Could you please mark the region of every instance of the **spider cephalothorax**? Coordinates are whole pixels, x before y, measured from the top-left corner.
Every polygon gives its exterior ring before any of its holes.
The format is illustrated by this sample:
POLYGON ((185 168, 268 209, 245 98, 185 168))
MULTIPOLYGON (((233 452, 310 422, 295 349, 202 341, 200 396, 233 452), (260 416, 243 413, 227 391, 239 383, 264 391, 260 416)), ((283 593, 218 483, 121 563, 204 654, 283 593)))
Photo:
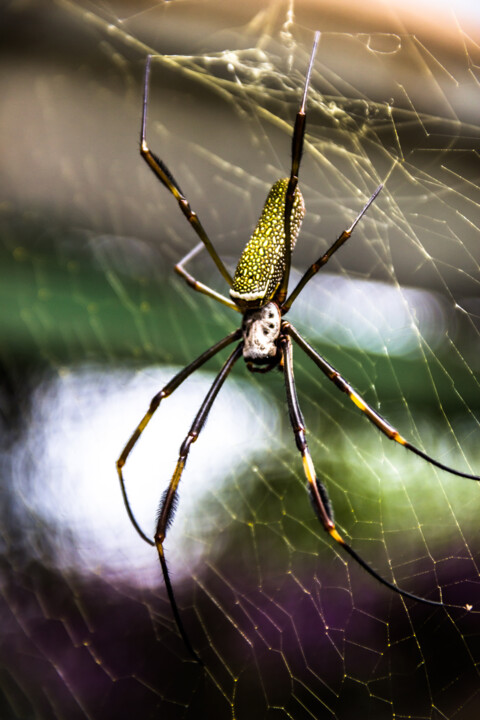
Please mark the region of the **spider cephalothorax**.
POLYGON ((244 313, 242 326, 243 348, 243 358, 247 364, 252 363, 258 365, 273 365, 275 359, 278 355, 279 351, 277 342, 280 334, 281 324, 281 314, 277 304, 273 302, 269 302, 261 308, 248 310, 244 313))
POLYGON ((282 319, 304 287, 350 237, 355 227, 377 196, 382 186, 378 187, 353 222, 318 260, 309 267, 288 296, 288 286, 292 253, 304 213, 303 199, 297 185, 305 128, 305 107, 311 72, 319 37, 317 32, 305 81, 302 100, 296 119, 292 139, 292 157, 290 177, 276 182, 272 187, 257 226, 239 261, 233 279, 223 263, 199 220, 168 168, 149 150, 146 140, 146 123, 151 55, 146 65, 141 133, 141 154, 151 169, 176 199, 180 208, 202 242, 175 266, 175 270, 194 289, 243 314, 242 327, 234 331, 207 350, 182 370, 151 400, 150 407, 127 443, 117 462, 117 468, 127 512, 133 525, 144 541, 156 546, 173 614, 182 639, 193 657, 201 662, 191 644, 180 617, 165 559, 163 545, 167 530, 173 518, 178 488, 190 448, 202 429, 217 395, 235 363, 243 355, 249 369, 263 373, 278 366, 284 374, 289 417, 316 513, 325 531, 368 572, 380 582, 401 595, 432 605, 443 606, 441 601, 427 600, 399 588, 371 568, 344 539, 337 530, 327 490, 316 473, 306 440, 305 427, 298 399, 294 378, 292 340, 313 362, 328 379, 351 400, 384 435, 436 466, 453 474, 479 481, 480 477, 455 470, 441 463, 409 443, 356 392, 352 387, 298 332, 290 323, 282 319), (123 475, 123 468, 131 451, 163 399, 176 390, 189 376, 222 350, 238 340, 237 346, 230 354, 212 384, 180 449, 178 461, 168 487, 161 501, 154 540, 150 539, 139 526, 129 505, 123 475), (198 281, 184 267, 202 246, 206 248, 230 288, 230 299, 198 281))

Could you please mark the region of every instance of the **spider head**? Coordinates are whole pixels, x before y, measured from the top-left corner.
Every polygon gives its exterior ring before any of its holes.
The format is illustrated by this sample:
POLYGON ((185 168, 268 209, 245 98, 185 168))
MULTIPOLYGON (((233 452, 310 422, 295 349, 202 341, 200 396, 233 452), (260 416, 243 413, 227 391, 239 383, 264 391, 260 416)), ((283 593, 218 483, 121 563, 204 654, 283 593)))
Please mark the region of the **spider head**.
POLYGON ((277 305, 272 301, 260 308, 248 310, 244 313, 242 326, 243 340, 243 357, 249 368, 256 365, 266 365, 273 366, 278 355, 277 341, 280 333, 281 325, 281 314, 277 305))

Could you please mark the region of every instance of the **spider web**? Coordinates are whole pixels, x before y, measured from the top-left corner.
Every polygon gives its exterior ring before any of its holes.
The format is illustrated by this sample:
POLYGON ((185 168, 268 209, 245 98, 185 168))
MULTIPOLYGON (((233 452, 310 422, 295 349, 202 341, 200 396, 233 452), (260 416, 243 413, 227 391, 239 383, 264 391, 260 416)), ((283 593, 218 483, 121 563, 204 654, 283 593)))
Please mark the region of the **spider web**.
MULTIPOLYGON (((436 6, 434 25, 421 25, 390 7, 354 18, 299 3, 233 7, 220 3, 58 3, 5 4, 3 11, 1 135, 2 409, 1 718, 351 718, 477 718, 479 713, 479 488, 475 483, 441 473, 386 439, 295 349, 296 380, 314 463, 331 496, 337 523, 354 548, 386 578, 419 595, 457 605, 473 604, 473 612, 437 609, 402 599, 377 583, 327 539, 312 510, 288 420, 281 374, 253 376, 239 363, 222 390, 183 475, 179 509, 165 546, 182 617, 205 668, 193 664, 176 630, 154 550, 138 538, 123 509, 114 463, 152 396, 179 369, 235 327, 239 317, 210 299, 191 292, 172 272, 172 267, 197 241, 172 199, 137 155, 145 54, 154 52, 148 134, 150 147, 168 164, 228 266, 232 268, 256 222, 270 185, 289 172, 290 137, 315 28, 322 31, 308 102, 307 139, 299 178, 308 211, 293 260, 295 277, 349 225, 380 181, 386 186, 347 244, 306 288, 290 312, 294 325, 402 435, 441 461, 466 472, 479 472, 480 162, 478 25, 436 6)), ((126 465, 125 474, 134 512, 146 533, 153 533, 156 509, 175 462, 178 448, 220 364, 219 358, 197 373, 164 403, 126 465)), ((223 293, 222 281, 206 253, 195 258, 191 272, 223 293)))

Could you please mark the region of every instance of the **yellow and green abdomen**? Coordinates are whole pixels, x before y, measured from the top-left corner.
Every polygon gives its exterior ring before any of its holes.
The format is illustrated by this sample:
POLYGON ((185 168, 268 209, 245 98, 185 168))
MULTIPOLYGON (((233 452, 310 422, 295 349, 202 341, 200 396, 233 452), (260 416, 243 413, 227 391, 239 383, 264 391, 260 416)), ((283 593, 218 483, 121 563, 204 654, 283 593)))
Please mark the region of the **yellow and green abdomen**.
MULTIPOLYGON (((240 304, 251 305, 260 307, 272 299, 282 279, 285 268, 285 198, 289 179, 285 178, 278 181, 273 185, 266 200, 261 216, 255 229, 239 260, 233 279, 233 285, 230 291, 231 297, 240 304)), ((293 251, 305 212, 303 197, 297 186, 295 193, 290 225, 291 249, 293 251)))

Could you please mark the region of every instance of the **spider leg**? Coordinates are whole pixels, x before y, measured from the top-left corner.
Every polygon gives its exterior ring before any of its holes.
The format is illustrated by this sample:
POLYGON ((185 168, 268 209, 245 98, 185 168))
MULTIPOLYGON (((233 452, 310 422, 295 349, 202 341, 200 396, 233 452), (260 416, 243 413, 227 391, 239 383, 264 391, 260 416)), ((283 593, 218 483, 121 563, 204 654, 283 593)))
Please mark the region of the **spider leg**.
POLYGON ((152 399, 148 410, 135 430, 125 446, 116 464, 118 474, 120 482, 123 499, 129 518, 136 531, 144 541, 153 546, 156 545, 142 530, 138 524, 129 503, 123 475, 123 469, 128 457, 136 444, 140 436, 144 430, 163 399, 171 394, 194 372, 213 356, 233 342, 241 336, 241 330, 236 330, 207 350, 170 380, 152 399))
POLYGON ((187 284, 195 290, 212 298, 232 309, 238 312, 241 312, 240 308, 231 300, 212 289, 206 285, 198 281, 185 269, 185 265, 204 248, 203 243, 199 243, 184 257, 175 265, 175 271, 185 280, 187 284))
POLYGON ((294 339, 299 346, 313 361, 336 387, 348 395, 351 400, 386 437, 398 443, 436 467, 455 475, 480 482, 480 476, 463 472, 450 467, 436 460, 409 442, 380 415, 367 404, 363 399, 352 387, 323 357, 318 354, 290 323, 284 322, 281 329, 294 339))
POLYGON ((172 174, 164 163, 155 155, 149 149, 146 138, 146 128, 149 88, 149 81, 152 55, 148 55, 146 64, 144 82, 143 107, 141 124, 140 141, 140 151, 141 155, 158 178, 176 199, 181 210, 205 246, 220 272, 230 287, 232 285, 232 278, 213 246, 196 213, 192 210, 190 205, 172 174))
POLYGON ((284 219, 285 237, 285 268, 281 284, 277 294, 277 298, 280 305, 283 303, 287 294, 289 277, 291 266, 291 217, 296 189, 298 182, 298 176, 302 153, 305 133, 306 117, 306 102, 310 78, 316 53, 320 36, 320 32, 316 31, 315 36, 305 81, 304 90, 300 107, 296 117, 292 139, 292 160, 290 177, 286 192, 285 201, 285 215, 284 219))
MULTIPOLYGON (((223 384, 234 365, 242 353, 243 343, 240 343, 224 364, 209 390, 180 449, 179 457, 169 485, 163 496, 159 509, 157 525, 155 535, 155 542, 170 603, 177 627, 186 647, 195 660, 202 662, 193 649, 183 625, 175 598, 166 562, 163 546, 167 531, 173 520, 178 498, 177 493, 178 487, 187 459, 191 444, 196 441, 205 423, 212 406, 223 384)), ((230 341, 235 338, 229 335, 230 341)))
MULTIPOLYGON (((458 607, 427 599, 404 590, 384 578, 371 567, 344 539, 336 529, 331 502, 326 489, 324 485, 317 476, 305 437, 305 424, 298 400, 294 378, 292 356, 292 344, 288 335, 282 335, 280 340, 283 362, 283 366, 289 415, 297 447, 302 456, 303 467, 305 475, 308 481, 310 493, 315 511, 326 532, 358 563, 371 575, 378 581, 400 595, 429 605, 445 607, 458 607)), ((462 609, 470 609, 470 606, 466 606, 462 609)))
POLYGON ((312 277, 328 262, 331 257, 352 235, 353 231, 358 223, 374 201, 384 186, 380 184, 370 198, 348 229, 344 230, 328 250, 314 263, 306 271, 282 307, 283 314, 288 311, 294 301, 312 277))

